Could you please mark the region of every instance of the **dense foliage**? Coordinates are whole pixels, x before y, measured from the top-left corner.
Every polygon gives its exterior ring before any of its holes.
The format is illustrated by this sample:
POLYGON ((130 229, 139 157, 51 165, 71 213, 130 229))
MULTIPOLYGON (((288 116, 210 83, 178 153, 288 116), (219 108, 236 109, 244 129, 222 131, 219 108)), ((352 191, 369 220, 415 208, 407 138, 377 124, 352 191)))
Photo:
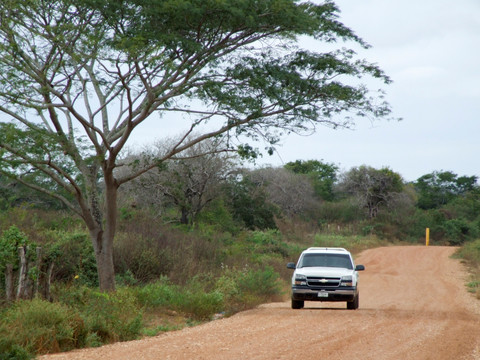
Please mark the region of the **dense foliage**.
MULTIPOLYGON (((344 173, 326 172, 327 180, 338 179, 330 186, 334 198, 329 202, 315 190, 315 185, 323 180, 318 169, 326 169, 316 160, 313 167, 292 168, 242 169, 232 161, 224 171, 235 176, 215 178, 215 199, 204 206, 189 224, 181 224, 181 209, 171 202, 155 201, 147 196, 131 197, 139 191, 134 184, 121 193, 118 235, 114 245, 116 280, 119 287, 116 293, 99 293, 94 252, 89 241, 88 233, 81 221, 42 202, 13 201, 0 214, 0 245, 2 274, 10 262, 15 287, 18 283, 19 259, 15 251, 20 245, 44 249, 41 264, 33 257, 28 266, 27 282, 32 286, 51 269, 50 277, 52 288, 46 302, 44 293, 38 292, 34 300, 20 300, 6 302, 4 283, 0 286, 2 302, 0 329, 0 356, 28 359, 34 354, 67 350, 78 347, 93 346, 155 334, 253 307, 262 302, 282 299, 288 292, 289 271, 285 267, 286 262, 295 260, 301 250, 308 246, 340 246, 356 251, 369 247, 400 241, 423 244, 426 226, 431 229, 431 244, 464 245, 462 254, 475 268, 480 261, 477 254, 480 231, 480 191, 475 181, 466 191, 457 191, 445 204, 432 209, 423 209, 418 202, 420 195, 415 184, 405 183, 398 174, 389 169, 358 167, 344 173), (363 184, 363 192, 371 184, 370 195, 383 200, 376 204, 376 216, 372 218, 368 202, 359 201, 366 195, 355 193, 346 183, 352 178, 363 184), (296 183, 298 187, 282 200, 282 190, 293 188, 296 183), (310 194, 306 199, 301 193, 310 194)), ((468 283, 473 292, 477 290, 480 283, 476 277, 468 283)), ((192 183, 194 179, 187 176, 176 180, 192 183)), ((160 176, 168 176, 169 168, 164 168, 160 176)))

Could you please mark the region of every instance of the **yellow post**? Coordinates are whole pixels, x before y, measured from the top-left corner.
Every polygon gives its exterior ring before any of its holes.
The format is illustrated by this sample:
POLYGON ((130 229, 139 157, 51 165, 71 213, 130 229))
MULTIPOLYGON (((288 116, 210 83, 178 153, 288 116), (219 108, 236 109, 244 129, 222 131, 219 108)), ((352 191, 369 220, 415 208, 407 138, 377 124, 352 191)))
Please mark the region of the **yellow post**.
POLYGON ((426 246, 429 246, 429 242, 430 230, 429 228, 426 228, 426 246))

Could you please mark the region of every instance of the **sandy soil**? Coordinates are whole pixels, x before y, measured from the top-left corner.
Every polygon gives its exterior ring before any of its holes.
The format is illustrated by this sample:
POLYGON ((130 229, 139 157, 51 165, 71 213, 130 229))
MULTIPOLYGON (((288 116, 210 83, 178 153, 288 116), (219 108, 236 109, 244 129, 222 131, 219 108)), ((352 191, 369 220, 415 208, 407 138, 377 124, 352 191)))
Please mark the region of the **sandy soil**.
POLYGON ((44 360, 100 359, 104 360, 141 359, 145 360, 174 359, 358 359, 366 360, 425 359, 445 360, 460 359, 480 359, 480 302, 465 290, 467 273, 458 260, 450 259, 454 249, 446 247, 384 247, 363 252, 356 260, 356 264, 363 264, 367 267, 360 277, 360 307, 357 311, 345 310, 345 303, 322 303, 306 302, 303 310, 291 310, 289 302, 267 304, 255 309, 199 326, 136 341, 115 344, 102 347, 40 357, 44 360))

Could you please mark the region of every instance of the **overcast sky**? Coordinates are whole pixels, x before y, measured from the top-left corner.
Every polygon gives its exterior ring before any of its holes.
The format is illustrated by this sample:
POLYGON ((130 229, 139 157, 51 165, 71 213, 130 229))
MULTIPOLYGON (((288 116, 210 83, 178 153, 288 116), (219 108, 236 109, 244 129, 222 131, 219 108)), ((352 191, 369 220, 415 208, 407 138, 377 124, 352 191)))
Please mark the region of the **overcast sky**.
MULTIPOLYGON (((459 175, 480 176, 480 0, 458 0, 454 2, 445 0, 336 0, 340 10, 340 20, 373 47, 367 50, 358 49, 360 57, 378 65, 393 80, 393 84, 384 87, 387 93, 387 100, 391 105, 394 117, 404 119, 400 121, 380 121, 372 123, 364 119, 358 119, 356 130, 334 130, 320 126, 315 134, 307 137, 291 135, 282 139, 282 145, 277 147, 277 153, 272 156, 265 155, 258 165, 281 166, 289 161, 314 159, 337 165, 342 172, 364 164, 376 168, 387 167, 400 174, 406 181, 413 181, 426 174, 436 171, 452 171, 459 175)), ((137 132, 140 143, 151 142, 156 136, 155 130, 145 127, 137 132)), ((311 49, 321 52, 326 50, 320 47, 311 49)), ((371 87, 374 91, 379 87, 377 83, 371 87)), ((351 47, 352 43, 339 45, 351 47)))
POLYGON ((363 120, 359 120, 356 130, 336 130, 320 127, 314 135, 307 137, 290 136, 282 140, 283 146, 278 148, 278 154, 271 157, 265 157, 262 163, 269 163, 275 166, 298 159, 314 159, 336 164, 342 171, 365 164, 377 168, 386 166, 397 172, 409 181, 436 170, 453 171, 459 175, 480 176, 480 0, 458 0, 454 2, 443 0, 336 0, 337 5, 341 8, 340 20, 373 47, 361 54, 363 58, 378 64, 393 80, 393 84, 386 87, 387 101, 391 104, 395 117, 403 118, 401 122, 382 121, 373 123, 363 120))

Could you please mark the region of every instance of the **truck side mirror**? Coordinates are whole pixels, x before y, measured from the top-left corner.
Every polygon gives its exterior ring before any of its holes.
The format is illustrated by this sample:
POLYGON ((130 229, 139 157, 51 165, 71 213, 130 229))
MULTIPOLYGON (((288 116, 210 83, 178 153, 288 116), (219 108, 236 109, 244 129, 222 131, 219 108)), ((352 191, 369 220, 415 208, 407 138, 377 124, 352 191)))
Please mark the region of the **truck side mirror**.
POLYGON ((363 265, 357 265, 355 268, 356 271, 361 271, 365 270, 365 266, 363 265))
POLYGON ((296 267, 295 263, 291 262, 287 264, 287 268, 292 269, 296 269, 296 267))

